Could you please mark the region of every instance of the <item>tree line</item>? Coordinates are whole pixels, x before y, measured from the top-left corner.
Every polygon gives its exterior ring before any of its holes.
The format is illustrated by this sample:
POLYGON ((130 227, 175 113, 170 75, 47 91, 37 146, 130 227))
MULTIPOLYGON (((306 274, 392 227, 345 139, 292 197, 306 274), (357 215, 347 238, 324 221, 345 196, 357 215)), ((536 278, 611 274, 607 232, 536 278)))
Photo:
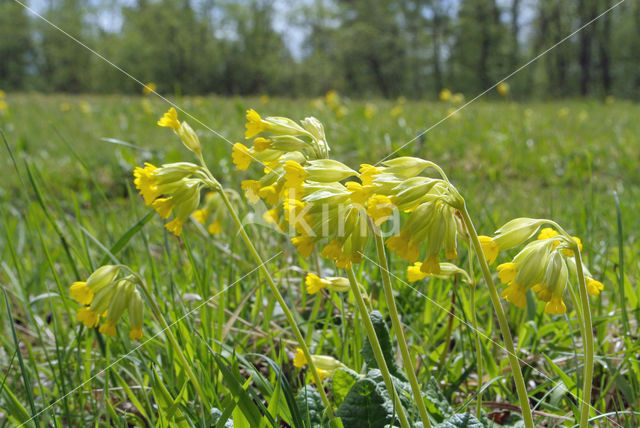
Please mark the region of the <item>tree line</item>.
MULTIPOLYGON (((297 2, 260 0, 160 0, 112 1, 50 0, 37 12, 68 35, 28 11, 14 0, 0 0, 0 88, 10 91, 133 93, 141 91, 138 84, 70 38, 69 34, 143 82, 154 82, 161 93, 241 95, 255 94, 314 96, 333 89, 352 96, 397 97, 434 97, 444 88, 471 95, 481 92, 616 4, 611 0, 308 0, 297 2)), ((601 17, 509 80, 513 97, 606 96, 640 99, 640 1, 627 1, 601 17)))

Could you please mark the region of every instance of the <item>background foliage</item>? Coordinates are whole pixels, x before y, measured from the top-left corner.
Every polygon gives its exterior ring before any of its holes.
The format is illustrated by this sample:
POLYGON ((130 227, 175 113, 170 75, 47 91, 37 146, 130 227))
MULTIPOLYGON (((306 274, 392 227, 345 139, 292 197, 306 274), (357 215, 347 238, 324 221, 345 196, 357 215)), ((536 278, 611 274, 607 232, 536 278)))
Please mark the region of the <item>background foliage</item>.
MULTIPOLYGON (((301 2, 254 0, 228 1, 196 0, 165 0, 109 1, 52 0, 44 3, 33 2, 37 12, 140 79, 157 83, 161 93, 270 94, 315 96, 333 88, 351 96, 409 97, 434 97, 445 87, 468 95, 480 92, 615 4, 614 0, 430 0, 308 0, 301 2)), ((640 97, 640 4, 628 0, 518 74, 511 82, 518 97, 597 96, 611 95, 636 99, 640 97)), ((29 13, 14 0, 0 0, 0 58, 0 86, 6 90, 34 90, 50 92, 139 92, 137 85, 48 24, 29 13)))

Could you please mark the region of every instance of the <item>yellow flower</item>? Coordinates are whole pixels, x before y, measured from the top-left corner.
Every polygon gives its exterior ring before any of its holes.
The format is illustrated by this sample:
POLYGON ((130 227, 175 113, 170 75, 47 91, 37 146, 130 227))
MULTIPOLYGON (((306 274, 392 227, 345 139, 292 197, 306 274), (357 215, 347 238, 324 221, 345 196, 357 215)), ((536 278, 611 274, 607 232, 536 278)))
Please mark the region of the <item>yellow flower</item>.
POLYGON ((342 250, 342 243, 336 239, 333 239, 323 248, 322 253, 323 257, 334 260, 339 259, 343 255, 342 250))
POLYGON ((286 187, 291 188, 298 189, 302 188, 302 184, 303 184, 307 174, 302 166, 298 162, 291 160, 287 160, 284 165, 285 177, 286 183, 286 187))
POLYGON ((446 88, 445 88, 441 90, 439 94, 439 99, 442 101, 447 101, 451 99, 452 94, 450 90, 446 88))
POLYGON ((73 298, 79 303, 83 305, 87 305, 90 304, 93 298, 94 294, 93 290, 87 286, 86 282, 74 282, 70 288, 70 293, 73 298))
POLYGON ((250 165, 252 160, 252 156, 248 148, 241 143, 235 143, 233 146, 232 155, 232 159, 234 164, 238 170, 246 170, 250 165))
POLYGON ((222 225, 220 221, 215 221, 209 225, 208 230, 212 235, 218 235, 222 233, 222 225))
POLYGON ((421 262, 417 262, 412 265, 407 267, 407 271, 408 281, 411 283, 416 282, 423 279, 427 277, 429 275, 426 273, 422 272, 421 268, 422 264, 421 262))
MULTIPOLYGON (((538 236, 537 240, 549 239, 559 235, 559 232, 552 228, 546 227, 548 228, 543 228, 538 236)), ((573 239, 576 243, 582 252, 583 246, 580 238, 574 236, 573 239)), ((570 257, 575 256, 572 250, 564 248, 563 251, 564 254, 570 257)), ((560 241, 556 241, 552 244, 555 249, 560 243, 560 241)))
POLYGON ((158 168, 149 163, 145 163, 145 168, 135 167, 133 174, 135 178, 134 183, 136 187, 140 192, 144 199, 146 206, 150 205, 159 195, 157 188, 157 183, 154 177, 153 172, 158 168))
POLYGON ((604 285, 599 281, 595 280, 592 278, 587 277, 586 280, 587 290, 589 295, 595 296, 599 295, 602 290, 604 289, 604 285))
POLYGON ((175 205, 172 197, 167 198, 158 198, 153 201, 152 206, 161 217, 165 219, 169 217, 175 205))
POLYGON ((362 182, 362 186, 368 186, 373 185, 374 176, 379 175, 382 171, 378 168, 372 165, 366 164, 362 164, 360 170, 359 169, 360 174, 359 176, 362 182))
POLYGON ((246 111, 246 118, 247 122, 245 125, 246 130, 245 133, 245 138, 249 139, 268 129, 266 125, 258 113, 255 110, 251 109, 246 111))
POLYGON ((291 241, 301 255, 306 258, 310 256, 315 244, 315 240, 308 236, 297 236, 292 238, 291 241))
POLYGON ((308 273, 305 280, 306 290, 308 294, 314 294, 325 288, 326 288, 326 283, 324 283, 322 279, 313 273, 308 273))
POLYGON ((115 337, 116 333, 116 327, 115 322, 111 320, 107 320, 105 323, 100 326, 99 331, 101 333, 108 336, 115 337))
POLYGON ((298 368, 302 368, 306 366, 307 364, 307 360, 303 351, 301 348, 296 348, 295 354, 294 357, 294 366, 298 368))
POLYGON ((425 260, 420 267, 420 270, 424 273, 431 275, 440 275, 440 267, 439 258, 437 252, 432 254, 428 254, 425 260))
POLYGON ((0 100, 0 111, 8 109, 8 103, 5 101, 1 99, 0 100))
POLYGON ((89 309, 90 308, 83 307, 77 312, 76 317, 79 321, 83 323, 87 328, 93 328, 97 326, 99 322, 99 314, 89 309))
POLYGON ((177 132, 180 130, 181 126, 178 120, 178 115, 176 109, 172 106, 163 116, 162 118, 157 121, 157 125, 164 127, 168 127, 172 129, 177 132))
POLYGON ((498 277, 503 284, 507 284, 511 282, 515 279, 517 272, 517 265, 514 263, 508 262, 510 263, 505 263, 498 265, 497 270, 498 268, 498 277))
POLYGON ((264 94, 260 96, 260 101, 262 104, 266 104, 270 101, 270 97, 266 94, 264 94))
POLYGON ((481 244, 483 253, 488 264, 493 264, 497 257, 499 253, 499 246, 490 237, 480 235, 478 238, 481 244))
POLYGON ((59 105, 61 111, 66 112, 70 111, 72 109, 72 105, 69 103, 61 103, 60 106, 59 105))
POLYGON ((184 220, 178 217, 176 217, 171 221, 165 224, 165 228, 176 236, 181 236, 184 220))
POLYGON ((365 118, 370 119, 372 119, 375 115, 377 111, 377 109, 375 105, 370 103, 365 104, 364 114, 365 118))
POLYGON ((390 112, 391 116, 395 117, 401 115, 403 112, 403 107, 400 105, 396 105, 390 112))
POLYGON ((263 215, 263 219, 269 224, 276 225, 278 224, 278 218, 279 210, 277 207, 266 211, 263 215))
POLYGON ((149 82, 142 87, 142 92, 144 95, 148 95, 156 91, 157 87, 155 83, 153 82, 149 82))
POLYGON ((350 198, 352 202, 359 205, 364 206, 366 202, 376 189, 372 186, 366 187, 354 181, 350 181, 345 184, 350 193, 350 198))
POLYGON ((273 142, 272 140, 260 137, 258 137, 254 139, 253 143, 253 147, 256 152, 261 152, 270 148, 273 142))
POLYGON ((203 225, 205 224, 210 213, 210 209, 202 208, 204 209, 199 209, 193 212, 193 216, 196 221, 203 225))
POLYGON ((465 100, 465 98, 463 94, 459 93, 456 93, 452 95, 451 100, 452 103, 457 105, 462 104, 465 100))
POLYGON ((366 212, 368 216, 374 219, 375 224, 379 226, 387 220, 391 215, 393 211, 394 205, 389 197, 383 195, 375 194, 369 198, 366 204, 366 212))
POLYGON ((135 340, 141 339, 143 336, 142 327, 133 327, 130 332, 129 335, 130 339, 135 340))
POLYGON ((407 232, 402 232, 399 234, 388 238, 386 242, 386 246, 392 251, 396 253, 403 259, 409 262, 413 263, 418 259, 419 255, 419 248, 414 242, 409 240, 409 236, 407 232))
POLYGON ((563 301, 561 296, 553 296, 550 300, 545 306, 545 312, 552 315, 556 314, 559 315, 566 313, 566 306, 563 301))
POLYGON ((279 199, 279 193, 275 185, 270 185, 260 188, 258 193, 259 197, 266 201, 270 205, 276 205, 279 199))
POLYGON ((526 290, 518 284, 516 282, 512 282, 500 295, 508 302, 510 302, 522 309, 524 309, 526 305, 526 290))
POLYGON ((320 380, 320 382, 324 382, 325 379, 329 376, 330 376, 330 372, 326 370, 321 369, 317 368, 316 371, 320 380))
POLYGON ((504 82, 500 82, 497 86, 496 89, 499 95, 503 96, 507 96, 508 95, 510 90, 510 86, 508 83, 504 82))
POLYGON ((260 189, 261 185, 260 181, 254 180, 245 180, 241 182, 241 189, 245 192, 245 196, 250 203, 254 204, 258 203, 260 199, 259 194, 260 189))
POLYGON ((0 90, 0 99, 4 98, 6 94, 5 93, 1 88, 0 90))

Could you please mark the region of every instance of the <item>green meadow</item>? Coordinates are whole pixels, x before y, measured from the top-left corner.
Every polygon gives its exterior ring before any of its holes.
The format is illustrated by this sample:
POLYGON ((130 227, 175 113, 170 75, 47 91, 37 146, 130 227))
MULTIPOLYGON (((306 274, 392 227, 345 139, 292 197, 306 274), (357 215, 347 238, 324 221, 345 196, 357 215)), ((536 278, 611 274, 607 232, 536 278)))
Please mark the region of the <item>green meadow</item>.
MULTIPOLYGON (((319 426, 323 409, 300 395, 311 382, 310 373, 293 365, 297 343, 275 298, 233 224, 227 220, 220 235, 212 235, 199 223, 188 220, 179 239, 163 229, 163 220, 144 204, 133 183, 133 169, 146 163, 198 162, 173 133, 155 124, 170 106, 159 98, 147 97, 8 94, 0 114, 2 179, 0 183, 0 306, 0 426, 229 426, 319 426), (145 307, 143 339, 130 340, 125 320, 113 339, 76 321, 79 306, 70 296, 69 287, 106 263, 125 263, 144 278, 205 394, 199 394, 155 316, 145 307)), ((507 98, 483 98, 453 113, 461 104, 407 100, 339 100, 201 97, 171 98, 200 138, 203 156, 218 181, 242 196, 233 200, 249 234, 314 354, 330 355, 358 374, 366 364, 366 332, 351 294, 325 291, 311 295, 304 291, 305 274, 310 271, 330 276, 345 276, 331 262, 316 255, 301 258, 287 236, 254 219, 260 216, 241 194, 240 182, 263 174, 254 162, 247 171, 238 171, 231 162, 232 143, 244 141, 245 111, 252 108, 264 116, 286 116, 298 121, 311 115, 323 122, 332 157, 357 170, 360 164, 374 164, 390 155, 419 157, 438 163, 463 196, 480 235, 490 235, 512 217, 551 218, 583 241, 583 261, 605 290, 590 299, 595 347, 590 423, 594 426, 633 427, 640 421, 640 347, 638 343, 640 192, 640 105, 615 99, 520 103, 507 98)), ((407 284, 407 262, 388 252, 393 289, 418 379, 426 388, 433 425, 444 424, 452 414, 475 413, 478 384, 483 384, 481 426, 519 426, 518 397, 487 288, 476 265, 476 302, 483 370, 480 379, 471 320, 470 286, 459 281, 434 278, 407 284)), ((502 301, 518 352, 536 426, 573 426, 577 424, 582 386, 582 339, 574 301, 566 296, 567 314, 550 317, 530 291, 525 310, 502 301)), ((365 258, 354 270, 373 307, 388 317, 379 268, 365 258)), ((335 378, 325 386, 337 409, 346 399, 335 378)), ((373 398, 361 406, 372 414, 380 411, 373 398)), ((468 252, 460 251, 458 266, 468 266, 468 252)), ((375 245, 370 240, 364 253, 375 258, 375 245)), ((396 348, 388 350, 392 360, 402 364, 396 348)), ((501 264, 517 251, 509 251, 500 255, 501 264)), ((385 426, 372 420, 359 426, 385 426)))

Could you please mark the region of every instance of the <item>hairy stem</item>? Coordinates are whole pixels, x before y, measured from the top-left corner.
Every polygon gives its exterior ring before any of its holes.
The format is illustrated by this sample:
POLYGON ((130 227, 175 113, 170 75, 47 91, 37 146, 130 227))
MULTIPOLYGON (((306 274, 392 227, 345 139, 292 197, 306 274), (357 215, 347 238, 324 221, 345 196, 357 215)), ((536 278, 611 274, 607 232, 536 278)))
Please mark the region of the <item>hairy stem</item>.
POLYGON ((477 384, 476 411, 476 415, 479 419, 481 416, 482 402, 483 362, 482 351, 480 340, 480 332, 478 326, 476 312, 476 289, 477 285, 473 268, 473 249, 469 244, 469 255, 468 253, 469 261, 469 275, 471 279, 470 289, 471 311, 471 318, 474 334, 476 353, 478 385, 477 384))
POLYGON ((506 317, 501 304, 499 296, 481 246, 477 233, 465 205, 460 211, 466 228, 471 240, 481 268, 484 280, 487 284, 494 309, 497 315, 499 325, 505 345, 513 374, 523 418, 526 428, 533 428, 534 424, 525 384, 506 317))
POLYGON ((377 363, 383 377, 387 389, 392 397, 394 404, 400 423, 403 428, 409 428, 410 426, 400 400, 393 384, 392 378, 386 363, 383 353, 368 312, 352 267, 348 267, 347 271, 349 282, 359 311, 370 343, 377 363))
POLYGON ((593 330, 587 288, 583 270, 580 250, 577 245, 574 250, 576 263, 578 282, 583 324, 581 331, 583 335, 584 354, 583 383, 583 395, 580 404, 580 428, 587 427, 591 398, 591 392, 593 372, 593 355, 594 351, 593 336, 593 330))
POLYGON ((389 270, 382 237, 379 228, 372 225, 375 240, 378 260, 381 270, 382 280, 385 299, 391 316, 393 330, 398 342, 404 366, 418 409, 424 428, 430 428, 431 426, 421 390, 420 385, 417 380, 411 357, 399 316, 393 295, 389 270))

